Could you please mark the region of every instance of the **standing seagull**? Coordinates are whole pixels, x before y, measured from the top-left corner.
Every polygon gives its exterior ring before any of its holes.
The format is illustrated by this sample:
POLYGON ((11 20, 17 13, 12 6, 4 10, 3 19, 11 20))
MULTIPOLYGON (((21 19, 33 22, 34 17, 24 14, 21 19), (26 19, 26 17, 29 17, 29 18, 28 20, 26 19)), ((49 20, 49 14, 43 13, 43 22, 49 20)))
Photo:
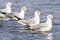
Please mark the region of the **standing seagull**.
POLYGON ((6 8, 4 9, 0 9, 0 15, 0 16, 5 17, 5 15, 1 14, 1 12, 11 13, 11 9, 12 3, 8 2, 6 5, 6 8))
POLYGON ((5 9, 0 9, 0 13, 1 12, 11 13, 11 9, 12 3, 8 2, 5 9))
POLYGON ((16 18, 18 20, 24 19, 25 13, 27 9, 26 7, 22 7, 20 12, 16 13, 12 13, 0 12, 9 18, 12 19, 16 18))
POLYGON ((17 13, 13 13, 16 17, 20 17, 18 18, 24 19, 25 15, 25 11, 26 13, 27 9, 24 5, 21 9, 21 11, 17 13))
POLYGON ((36 11, 34 17, 34 18, 29 19, 25 19, 18 21, 20 24, 25 25, 29 25, 27 26, 31 25, 34 25, 39 24, 40 20, 41 13, 38 11, 36 11))
POLYGON ((51 15, 48 15, 47 17, 47 21, 45 23, 41 23, 37 25, 30 26, 29 28, 34 30, 43 31, 50 31, 52 28, 52 19, 55 17, 51 15))

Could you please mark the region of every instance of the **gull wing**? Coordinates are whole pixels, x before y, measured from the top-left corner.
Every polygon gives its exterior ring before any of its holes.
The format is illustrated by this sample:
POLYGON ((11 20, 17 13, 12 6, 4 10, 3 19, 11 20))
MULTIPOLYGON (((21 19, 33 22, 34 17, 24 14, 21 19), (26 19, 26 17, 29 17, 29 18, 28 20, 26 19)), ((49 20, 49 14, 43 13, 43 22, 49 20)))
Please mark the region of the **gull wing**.
POLYGON ((31 19, 24 19, 19 21, 20 23, 27 24, 31 24, 35 23, 35 21, 32 17, 31 19))
POLYGON ((47 27, 47 24, 45 23, 41 23, 37 25, 30 26, 31 29, 38 29, 47 27))

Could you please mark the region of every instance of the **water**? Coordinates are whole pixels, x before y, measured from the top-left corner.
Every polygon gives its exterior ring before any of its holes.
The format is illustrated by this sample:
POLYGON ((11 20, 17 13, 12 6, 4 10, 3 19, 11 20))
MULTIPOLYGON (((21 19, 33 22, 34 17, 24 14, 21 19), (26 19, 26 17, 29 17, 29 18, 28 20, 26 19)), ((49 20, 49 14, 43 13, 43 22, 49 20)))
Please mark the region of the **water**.
POLYGON ((60 0, 0 0, 0 6, 1 4, 0 8, 2 8, 0 9, 5 8, 5 4, 9 1, 13 3, 14 5, 12 7, 12 12, 17 11, 15 12, 19 12, 21 8, 21 7, 26 6, 27 7, 29 11, 26 12, 26 14, 25 18, 29 18, 33 17, 34 12, 37 10, 38 10, 42 13, 44 14, 41 18, 41 22, 47 21, 46 20, 46 16, 49 14, 51 14, 55 16, 56 17, 53 21, 53 29, 52 27, 51 31, 47 32, 38 32, 26 30, 25 31, 24 26, 20 25, 18 22, 14 21, 12 21, 0 20, 0 40, 60 40, 60 0))

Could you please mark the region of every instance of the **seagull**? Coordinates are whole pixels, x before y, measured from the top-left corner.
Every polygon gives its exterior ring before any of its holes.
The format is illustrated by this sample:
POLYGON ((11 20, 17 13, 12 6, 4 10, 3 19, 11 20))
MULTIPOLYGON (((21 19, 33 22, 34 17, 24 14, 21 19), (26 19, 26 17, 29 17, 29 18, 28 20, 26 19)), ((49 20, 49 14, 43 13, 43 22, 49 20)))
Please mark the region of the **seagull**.
MULTIPOLYGON (((1 14, 1 12, 11 13, 11 8, 12 4, 13 3, 9 2, 6 4, 6 8, 2 9, 0 9, 0 17, 5 18, 5 15, 1 14)), ((8 18, 8 20, 9 20, 9 19, 8 18)))
POLYGON ((6 8, 4 9, 0 9, 0 13, 1 12, 11 13, 11 9, 12 3, 8 2, 6 5, 6 8))
POLYGON ((3 14, 8 17, 8 18, 13 19, 19 20, 24 19, 25 13, 25 11, 28 9, 26 7, 22 7, 20 12, 16 13, 12 13, 0 12, 3 14))
POLYGON ((23 6, 21 9, 21 11, 17 13, 13 13, 14 15, 22 19, 24 19, 25 13, 27 11, 27 7, 23 6))
POLYGON ((41 23, 36 25, 30 26, 29 29, 33 30, 44 31, 50 31, 52 28, 52 19, 55 18, 54 16, 50 15, 47 16, 47 21, 45 23, 41 23))
POLYGON ((35 11, 34 16, 34 17, 29 19, 25 19, 18 21, 19 23, 25 26, 34 25, 39 24, 40 20, 40 16, 42 15, 39 11, 35 11))

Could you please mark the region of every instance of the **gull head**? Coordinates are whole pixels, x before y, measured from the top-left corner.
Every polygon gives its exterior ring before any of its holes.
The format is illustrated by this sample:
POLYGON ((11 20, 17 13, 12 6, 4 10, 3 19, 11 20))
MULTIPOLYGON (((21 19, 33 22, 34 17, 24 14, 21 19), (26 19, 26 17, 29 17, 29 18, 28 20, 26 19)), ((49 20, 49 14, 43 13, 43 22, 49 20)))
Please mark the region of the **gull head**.
POLYGON ((22 7, 22 10, 26 11, 28 9, 25 7, 26 6, 22 7))
POLYGON ((53 15, 48 15, 47 18, 51 19, 51 20, 55 18, 53 15))
POLYGON ((8 2, 7 4, 8 6, 12 6, 12 3, 8 2))
POLYGON ((38 11, 36 11, 35 14, 36 15, 41 16, 39 15, 44 15, 38 11))

